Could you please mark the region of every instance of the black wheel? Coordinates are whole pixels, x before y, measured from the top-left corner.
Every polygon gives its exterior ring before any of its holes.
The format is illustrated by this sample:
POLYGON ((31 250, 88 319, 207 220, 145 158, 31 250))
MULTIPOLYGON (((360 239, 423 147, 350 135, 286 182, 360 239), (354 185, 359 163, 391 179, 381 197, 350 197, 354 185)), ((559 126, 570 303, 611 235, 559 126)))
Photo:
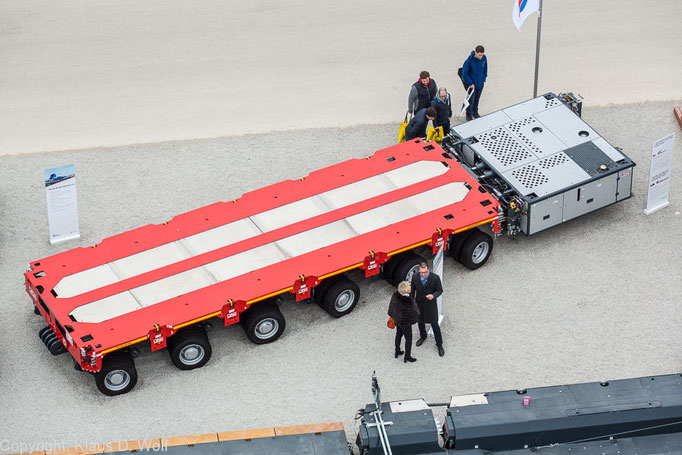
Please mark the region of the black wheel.
POLYGON ((34 314, 39 315, 40 315, 40 312, 38 308, 36 307, 38 306, 34 306, 34 314))
POLYGON ((313 292, 315 301, 318 305, 323 306, 324 298, 328 290, 332 285, 340 280, 346 279, 343 274, 339 274, 328 278, 324 280, 314 288, 313 292))
POLYGON ((47 345, 48 351, 54 356, 62 354, 66 352, 66 349, 56 335, 53 335, 53 338, 48 341, 47 345))
POLYGON ((347 278, 345 278, 333 284, 326 293, 324 301, 322 305, 323 309, 336 319, 352 312, 359 300, 360 292, 359 288, 356 283, 347 278))
POLYGON ((284 317, 275 303, 270 302, 258 303, 244 313, 243 326, 247 336, 254 344, 263 344, 270 343, 276 340, 281 336, 285 329, 285 321, 284 317))
POLYGON ((137 381, 137 372, 132 359, 125 353, 113 353, 103 357, 103 365, 101 371, 95 374, 95 381, 98 388, 104 395, 113 396, 124 394, 133 389, 137 381))
POLYGON ((392 284, 393 284, 393 280, 396 268, 399 264, 405 257, 407 253, 401 253, 390 257, 384 265, 383 272, 383 276, 385 280, 392 284))
POLYGON ((195 326, 183 329, 169 338, 167 346, 173 364, 178 368, 182 370, 190 370, 204 366, 210 360, 212 353, 212 349, 205 331, 200 327, 195 326))
POLYGON ((486 263, 490 256, 493 250, 493 242, 491 237, 487 234, 477 230, 463 243, 460 255, 460 262, 466 267, 471 270, 477 269, 486 263))
POLYGON ((412 276, 419 273, 419 264, 426 260, 415 253, 411 253, 402 260, 396 268, 393 280, 393 285, 396 286, 403 281, 411 282, 412 276))
POLYGON ((450 241, 448 252, 451 257, 458 262, 460 262, 460 257, 462 249, 463 244, 468 240, 471 235, 476 232, 480 232, 478 229, 474 228, 451 236, 450 241))
POLYGON ((46 343, 46 337, 48 337, 52 332, 51 328, 48 326, 45 327, 39 331, 39 337, 43 343, 46 343))

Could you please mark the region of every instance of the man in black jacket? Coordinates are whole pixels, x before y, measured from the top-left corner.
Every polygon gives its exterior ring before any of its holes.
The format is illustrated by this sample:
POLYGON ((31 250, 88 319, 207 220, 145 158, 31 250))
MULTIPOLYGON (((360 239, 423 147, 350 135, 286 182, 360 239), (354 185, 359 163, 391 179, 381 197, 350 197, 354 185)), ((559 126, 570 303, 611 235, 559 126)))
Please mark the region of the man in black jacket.
POLYGON ((442 336, 438 321, 439 317, 437 305, 437 298, 444 293, 439 275, 430 272, 427 262, 422 262, 419 267, 419 274, 412 275, 411 284, 412 292, 415 298, 420 314, 418 324, 420 334, 420 338, 416 341, 416 346, 421 346, 427 338, 426 323, 430 324, 433 331, 439 354, 442 358, 444 355, 444 350, 442 344, 442 336))
POLYGON ((429 108, 422 109, 414 116, 405 129, 405 136, 408 141, 415 138, 421 137, 425 137, 428 124, 429 121, 433 121, 437 116, 436 110, 432 107, 427 107, 429 108))

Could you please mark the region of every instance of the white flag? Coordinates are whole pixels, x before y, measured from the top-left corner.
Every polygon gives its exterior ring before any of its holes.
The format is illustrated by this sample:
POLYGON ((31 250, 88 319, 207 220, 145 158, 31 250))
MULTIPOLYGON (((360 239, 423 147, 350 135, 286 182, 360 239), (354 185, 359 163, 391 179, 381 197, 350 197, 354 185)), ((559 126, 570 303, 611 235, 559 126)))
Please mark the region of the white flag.
POLYGON ((521 27, 526 18, 530 16, 533 13, 539 11, 539 0, 514 0, 514 4, 512 16, 513 22, 519 31, 521 27))

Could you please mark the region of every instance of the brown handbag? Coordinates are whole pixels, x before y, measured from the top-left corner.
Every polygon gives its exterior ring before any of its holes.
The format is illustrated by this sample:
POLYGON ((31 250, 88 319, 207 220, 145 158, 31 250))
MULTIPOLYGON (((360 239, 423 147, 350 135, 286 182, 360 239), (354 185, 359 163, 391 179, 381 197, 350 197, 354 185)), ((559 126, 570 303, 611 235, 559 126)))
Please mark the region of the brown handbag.
POLYGON ((392 317, 389 317, 388 321, 387 322, 387 327, 391 329, 395 329, 395 322, 392 317))

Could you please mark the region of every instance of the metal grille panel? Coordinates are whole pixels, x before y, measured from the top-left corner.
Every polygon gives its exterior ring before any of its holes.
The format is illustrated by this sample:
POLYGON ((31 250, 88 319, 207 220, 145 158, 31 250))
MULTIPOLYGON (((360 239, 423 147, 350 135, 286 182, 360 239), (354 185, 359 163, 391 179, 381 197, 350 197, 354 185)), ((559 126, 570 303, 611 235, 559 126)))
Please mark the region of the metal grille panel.
POLYGON ((523 119, 543 110, 559 105, 561 102, 554 98, 548 100, 543 96, 541 96, 509 107, 502 110, 511 120, 516 121, 523 119))
POLYGON ((502 174, 522 195, 527 196, 534 194, 538 197, 542 197, 554 193, 572 185, 585 181, 591 177, 587 173, 564 153, 560 152, 546 158, 530 163, 522 167, 507 171, 502 174))
POLYGON ((538 161, 538 166, 543 169, 548 169, 561 164, 565 163, 569 160, 568 155, 567 157, 565 153, 561 152, 554 155, 544 159, 538 161))
POLYGON ((490 161, 495 161, 495 165, 502 169, 513 169, 537 158, 517 139, 504 127, 500 127, 491 131, 481 134, 475 138, 479 141, 472 146, 490 161))
POLYGON ((507 125, 507 128, 527 147, 538 157, 547 156, 565 149, 565 146, 559 139, 540 123, 537 120, 533 115, 507 125))
POLYGON ((615 163, 609 157, 590 141, 576 146, 566 150, 566 154, 569 156, 591 176, 594 176, 615 167, 615 163), (601 171, 599 170, 601 165, 605 165, 608 167, 601 171))
POLYGON ((515 169, 511 173, 522 185, 529 189, 535 188, 548 182, 549 180, 545 174, 534 164, 528 164, 528 165, 515 169))

